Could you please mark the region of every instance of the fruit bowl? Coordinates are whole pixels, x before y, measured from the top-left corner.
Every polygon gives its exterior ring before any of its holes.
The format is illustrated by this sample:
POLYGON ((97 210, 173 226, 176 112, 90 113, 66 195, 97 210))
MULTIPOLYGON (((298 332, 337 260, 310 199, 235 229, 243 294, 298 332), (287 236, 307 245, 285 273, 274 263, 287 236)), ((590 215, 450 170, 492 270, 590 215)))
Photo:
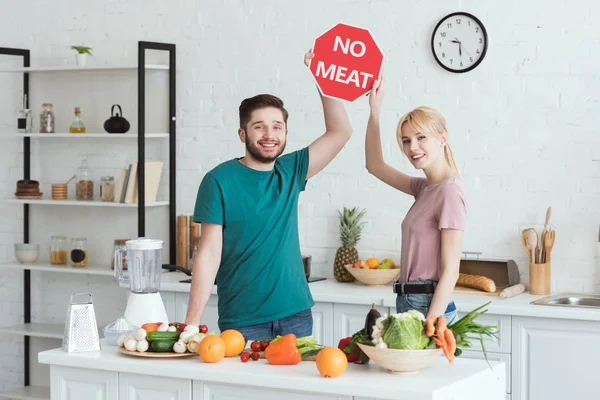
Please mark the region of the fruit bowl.
POLYGON ((355 277, 359 281, 364 284, 368 286, 378 286, 387 284, 395 280, 399 276, 400 272, 400 268, 386 269, 370 269, 354 268, 349 264, 345 266, 345 267, 351 275, 355 277))
POLYGON ((361 350, 375 363, 386 369, 389 373, 398 374, 409 374, 416 373, 420 370, 430 365, 442 355, 442 348, 415 350, 406 350, 379 348, 373 346, 369 346, 357 343, 361 350))

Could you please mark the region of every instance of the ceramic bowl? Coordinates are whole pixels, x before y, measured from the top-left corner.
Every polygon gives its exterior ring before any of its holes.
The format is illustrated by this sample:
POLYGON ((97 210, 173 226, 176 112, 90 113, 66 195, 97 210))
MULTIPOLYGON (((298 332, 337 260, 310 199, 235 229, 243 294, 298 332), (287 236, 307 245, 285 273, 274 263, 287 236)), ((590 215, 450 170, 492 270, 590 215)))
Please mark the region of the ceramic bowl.
POLYGON ((362 283, 368 286, 376 286, 385 285, 395 280, 399 276, 400 272, 400 268, 386 269, 369 269, 353 268, 352 265, 347 265, 345 266, 349 273, 362 283))
POLYGON ((432 364, 437 359, 439 359, 442 353, 442 349, 438 348, 433 349, 413 350, 383 349, 358 343, 358 345, 364 352, 374 363, 379 365, 386 369, 389 373, 400 374, 416 373, 421 369, 425 368, 432 364))
POLYGON ((14 245, 16 259, 21 263, 26 264, 30 264, 34 263, 38 260, 40 248, 39 244, 21 243, 14 245))

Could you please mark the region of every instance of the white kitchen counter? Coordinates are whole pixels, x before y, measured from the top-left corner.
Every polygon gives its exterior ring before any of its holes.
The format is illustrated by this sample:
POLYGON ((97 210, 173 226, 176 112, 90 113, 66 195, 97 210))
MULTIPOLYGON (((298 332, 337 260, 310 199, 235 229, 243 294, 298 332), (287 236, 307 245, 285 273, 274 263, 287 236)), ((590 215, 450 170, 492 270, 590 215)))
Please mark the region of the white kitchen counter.
MULTIPOLYGON (((134 357, 119 353, 117 348, 103 344, 101 351, 78 353, 67 353, 59 349, 40 352, 37 357, 40 363, 72 368, 76 371, 87 369, 150 376, 149 382, 153 381, 151 376, 200 381, 208 388, 212 384, 226 384, 234 391, 233 385, 268 391, 273 396, 274 391, 287 393, 296 392, 317 395, 349 396, 342 398, 423 400, 452 399, 505 399, 505 363, 490 361, 491 367, 483 360, 457 359, 451 366, 443 356, 429 367, 415 374, 399 375, 391 374, 372 362, 367 365, 350 364, 342 376, 331 379, 321 378, 314 362, 305 361, 293 366, 274 366, 263 360, 242 363, 238 357, 227 358, 216 364, 203 363, 198 356, 170 359, 155 359, 134 357)), ((54 371, 51 384, 59 386, 71 379, 58 376, 66 370, 62 369, 54 371)), ((78 392, 78 398, 93 398, 85 396, 87 392, 78 392)), ((194 390, 192 399, 207 398, 197 395, 194 390)), ((119 387, 119 393, 127 392, 127 388, 119 387)), ((58 388, 52 387, 52 393, 58 393, 58 388)), ((86 390, 82 384, 76 390, 86 390)), ((52 398, 58 400, 63 398, 58 395, 52 398)), ((137 390, 144 389, 138 384, 137 390)))
MULTIPOLYGON (((531 295, 527 291, 512 298, 504 299, 497 296, 456 294, 452 297, 460 312, 467 312, 489 301, 492 303, 487 306, 488 314, 496 314, 516 316, 570 319, 600 321, 600 309, 586 309, 582 308, 536 305, 531 304, 531 302, 547 296, 531 295)), ((391 285, 376 287, 368 287, 358 282, 348 283, 340 283, 331 278, 324 281, 315 282, 308 284, 315 302, 372 305, 396 308, 396 296, 393 292, 391 285)), ((181 272, 166 272, 162 274, 161 291, 176 292, 189 292, 191 284, 178 282, 190 278, 181 272)), ((214 285, 212 293, 217 295, 217 289, 214 285)))

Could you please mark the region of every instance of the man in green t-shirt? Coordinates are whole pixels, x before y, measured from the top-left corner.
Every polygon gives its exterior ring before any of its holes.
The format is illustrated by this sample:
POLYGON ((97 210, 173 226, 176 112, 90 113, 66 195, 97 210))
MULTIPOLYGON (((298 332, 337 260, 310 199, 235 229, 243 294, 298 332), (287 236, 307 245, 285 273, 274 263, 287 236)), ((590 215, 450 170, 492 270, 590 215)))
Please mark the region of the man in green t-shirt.
MULTIPOLYGON (((327 166, 349 140, 352 130, 344 105, 341 101, 321 96, 326 132, 307 147, 281 156, 286 146, 288 113, 280 99, 272 95, 262 94, 243 100, 239 108, 240 127, 237 132, 246 149, 245 155, 222 163, 206 174, 199 187, 192 221, 202 224, 201 239, 193 267, 193 274, 186 323, 199 324, 216 277, 218 296, 219 330, 235 329, 241 332, 247 340, 255 340, 293 333, 298 337, 312 335, 312 318, 311 309, 314 304, 304 273, 298 233, 298 196, 305 189, 306 181, 327 166)), ((310 51, 304 60, 307 67, 313 55, 310 51)))

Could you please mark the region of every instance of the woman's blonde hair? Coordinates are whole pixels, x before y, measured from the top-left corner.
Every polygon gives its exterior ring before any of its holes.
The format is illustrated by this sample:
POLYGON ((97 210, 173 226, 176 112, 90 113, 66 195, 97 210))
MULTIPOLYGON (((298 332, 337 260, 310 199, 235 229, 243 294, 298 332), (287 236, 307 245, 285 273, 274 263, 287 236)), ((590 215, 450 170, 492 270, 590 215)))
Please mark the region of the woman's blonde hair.
MULTIPOLYGON (((442 139, 442 134, 447 131, 445 118, 435 109, 426 106, 422 106, 412 110, 400 118, 397 128, 397 140, 400 147, 403 148, 402 138, 402 134, 401 130, 404 123, 408 123, 411 128, 416 132, 421 132, 425 134, 430 135, 440 140, 442 139)), ((446 142, 444 149, 445 158, 453 173, 458 177, 459 174, 455 158, 449 143, 446 142)))

